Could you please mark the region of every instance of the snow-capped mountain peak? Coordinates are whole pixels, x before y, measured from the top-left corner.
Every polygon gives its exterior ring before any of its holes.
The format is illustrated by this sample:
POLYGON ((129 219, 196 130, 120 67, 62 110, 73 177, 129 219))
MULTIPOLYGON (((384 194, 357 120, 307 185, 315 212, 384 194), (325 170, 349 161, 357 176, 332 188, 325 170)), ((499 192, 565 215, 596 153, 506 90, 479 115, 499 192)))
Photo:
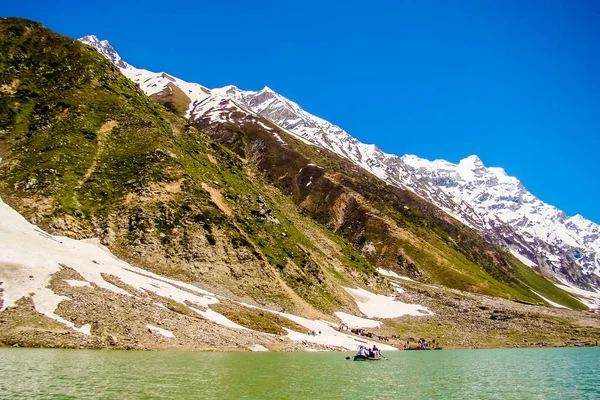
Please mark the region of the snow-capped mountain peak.
POLYGON ((578 215, 568 218, 557 208, 545 203, 527 191, 518 179, 507 174, 502 168, 485 166, 478 156, 472 155, 461 160, 456 164, 443 160, 430 161, 413 155, 398 156, 385 153, 375 146, 361 143, 338 126, 305 111, 296 103, 275 92, 267 86, 258 91, 244 91, 232 85, 210 90, 199 84, 186 82, 168 75, 135 68, 124 62, 108 42, 99 40, 94 36, 87 36, 79 40, 92 46, 121 69, 124 75, 140 85, 141 89, 149 96, 173 93, 173 85, 178 87, 189 100, 185 116, 195 121, 226 122, 233 118, 258 121, 258 116, 263 117, 304 141, 331 151, 350 160, 390 184, 407 189, 428 200, 464 223, 480 231, 484 237, 509 250, 522 261, 586 289, 595 288, 600 289, 600 226, 578 215))
POLYGON ((243 93, 234 86, 228 86, 219 90, 211 90, 199 84, 187 82, 163 72, 154 72, 134 67, 123 61, 107 40, 99 40, 95 35, 89 35, 78 40, 93 47, 101 54, 119 68, 123 74, 137 84, 144 93, 149 96, 156 96, 156 98, 173 96, 175 87, 180 89, 178 101, 187 103, 187 108, 183 116, 195 120, 206 119, 212 122, 225 122, 233 118, 240 118, 242 114, 251 119, 255 118, 252 112, 240 107, 236 101, 232 101, 233 93, 243 93), (248 112, 253 115, 247 116, 248 112))
POLYGON ((90 45, 93 47, 114 64, 120 68, 125 68, 129 65, 122 60, 122 59, 107 40, 100 40, 94 35, 88 35, 78 40, 84 43, 90 45))
POLYGON ((563 212, 545 203, 527 191, 520 181, 499 167, 487 167, 477 155, 468 156, 456 164, 443 160, 429 161, 413 155, 398 156, 385 153, 375 146, 361 143, 339 127, 332 124, 303 110, 300 106, 267 88, 257 92, 229 88, 220 92, 306 141, 334 152, 341 156, 349 159, 389 183, 412 191, 435 204, 463 222, 480 231, 487 237, 516 254, 523 260, 563 279, 573 282, 584 288, 600 287, 600 226, 581 217, 567 218, 563 212))
POLYGON ((457 166, 458 171, 465 180, 473 180, 476 175, 485 171, 485 167, 483 163, 479 157, 475 155, 472 155, 468 157, 461 160, 460 161, 457 166))

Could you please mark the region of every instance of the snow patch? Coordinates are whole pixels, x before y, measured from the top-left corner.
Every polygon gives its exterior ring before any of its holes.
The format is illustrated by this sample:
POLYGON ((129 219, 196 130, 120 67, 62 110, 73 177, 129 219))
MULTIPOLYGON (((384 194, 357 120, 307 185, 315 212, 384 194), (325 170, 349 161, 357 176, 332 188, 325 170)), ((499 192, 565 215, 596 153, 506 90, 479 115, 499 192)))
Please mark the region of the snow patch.
POLYGON ((277 139, 276 140, 285 145, 287 145, 287 143, 282 139, 280 135, 275 132, 273 132, 273 136, 277 139))
POLYGON ((538 292, 531 290, 532 292, 554 307, 559 308, 569 309, 569 308, 558 303, 552 301, 538 293, 538 292))
POLYGON ((242 326, 235 323, 224 316, 216 312, 209 308, 203 311, 195 309, 194 307, 190 307, 208 320, 212 321, 224 326, 235 329, 246 330, 250 330, 247 328, 242 326))
POLYGON ((568 283, 563 281, 563 284, 556 284, 557 287, 575 295, 575 297, 590 309, 600 308, 600 292, 596 291, 589 291, 578 288, 568 283))
POLYGON ((404 276, 402 276, 392 271, 383 269, 381 268, 377 268, 377 272, 385 276, 387 276, 399 279, 415 282, 414 280, 408 277, 404 276))
POLYGON ((344 288, 354 299, 361 312, 371 318, 395 318, 407 315, 418 316, 431 315, 435 314, 425 307, 418 304, 410 304, 401 302, 392 297, 383 295, 375 294, 361 288, 354 289, 350 288, 344 288))
POLYGON ((145 326, 152 331, 152 332, 163 336, 169 338, 175 338, 175 335, 170 331, 166 330, 162 328, 157 327, 148 324, 148 325, 145 326))
POLYGON ((394 286, 397 293, 401 294, 405 292, 400 285, 393 281, 390 281, 391 285, 394 286))
POLYGON ((269 350, 265 347, 259 344, 256 344, 247 348, 253 352, 268 352, 269 350))
POLYGON ((91 333, 91 324, 86 324, 76 329, 83 333, 89 336, 91 333))
POLYGON ((320 336, 319 333, 315 336, 297 332, 286 328, 284 328, 288 333, 287 337, 293 341, 331 346, 344 348, 350 350, 356 350, 359 345, 370 347, 376 344, 381 350, 390 351, 396 351, 396 348, 388 345, 378 343, 374 341, 365 339, 364 337, 354 337, 348 334, 342 333, 323 323, 320 336))
POLYGON ((538 266, 537 263, 534 262, 530 260, 526 257, 522 255, 515 250, 511 248, 509 249, 510 253, 514 256, 520 261, 524 264, 528 266, 533 268, 538 266))
MULTIPOLYGON (((52 276, 66 266, 72 268, 83 277, 87 284, 93 283, 98 286, 116 293, 132 296, 132 294, 104 280, 100 273, 112 275, 141 292, 149 291, 184 305, 191 304, 193 309, 207 319, 230 328, 245 329, 207 307, 220 302, 215 295, 190 284, 163 277, 130 265, 113 256, 108 249, 101 245, 98 240, 74 240, 70 238, 50 235, 31 224, 0 199, 0 280, 2 284, 3 305, 0 311, 12 306, 21 298, 31 296, 35 309, 46 316, 82 333, 87 333, 85 328, 76 328, 73 323, 55 314, 55 310, 60 302, 71 299, 56 294, 48 287, 52 276)), ((82 281, 74 280, 76 285, 83 285, 82 281)))
POLYGON ((350 328, 377 328, 381 326, 383 322, 379 321, 373 320, 355 316, 344 312, 335 312, 334 314, 345 324, 350 328))

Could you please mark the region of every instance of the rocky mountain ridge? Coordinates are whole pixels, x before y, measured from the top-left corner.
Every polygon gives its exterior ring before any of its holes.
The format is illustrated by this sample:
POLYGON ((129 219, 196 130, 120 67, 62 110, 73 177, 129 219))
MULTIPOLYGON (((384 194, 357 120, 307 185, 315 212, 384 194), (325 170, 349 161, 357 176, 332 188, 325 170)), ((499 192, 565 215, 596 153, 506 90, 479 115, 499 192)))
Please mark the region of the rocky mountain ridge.
POLYGON ((385 153, 373 145, 367 145, 358 141, 340 128, 303 110, 295 103, 267 88, 257 92, 243 91, 233 86, 212 90, 237 101, 253 111, 309 142, 328 149, 351 160, 388 183, 411 190, 422 197, 432 202, 467 225, 479 230, 497 244, 502 245, 527 264, 547 271, 562 280, 566 280, 586 289, 600 288, 600 226, 578 215, 569 217, 555 207, 545 203, 527 191, 517 178, 508 176, 502 168, 486 168, 481 160, 475 155, 466 158, 455 164, 442 160, 429 161, 413 155, 398 156, 385 153))
POLYGON ((297 104, 266 87, 259 91, 246 91, 230 86, 210 90, 200 85, 185 82, 162 73, 139 70, 123 62, 107 41, 100 41, 92 35, 79 40, 95 47, 127 76, 139 85, 146 94, 154 96, 166 91, 173 91, 172 86, 178 86, 189 99, 184 116, 192 120, 207 119, 210 123, 252 118, 252 114, 260 115, 304 141, 329 150, 354 162, 390 184, 410 190, 441 208, 465 224, 478 230, 491 241, 509 250, 525 263, 585 289, 600 288, 600 226, 580 216, 568 217, 555 207, 545 203, 527 191, 518 179, 507 175, 502 168, 486 168, 478 156, 470 156, 455 164, 442 160, 429 161, 413 155, 398 156, 385 153, 375 146, 362 143, 337 126, 305 111, 297 104))

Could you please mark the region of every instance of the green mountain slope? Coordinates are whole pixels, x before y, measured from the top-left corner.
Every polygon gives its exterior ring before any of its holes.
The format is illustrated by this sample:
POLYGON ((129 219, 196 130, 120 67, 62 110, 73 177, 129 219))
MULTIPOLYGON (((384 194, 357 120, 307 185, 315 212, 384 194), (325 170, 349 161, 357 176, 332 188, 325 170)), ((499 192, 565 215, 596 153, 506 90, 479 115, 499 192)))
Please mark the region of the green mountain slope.
POLYGON ((31 221, 52 232, 77 238, 98 237, 119 256, 151 271, 191 283, 234 298, 315 317, 341 310, 358 312, 354 301, 341 286, 366 287, 373 291, 391 293, 391 288, 376 270, 379 266, 424 281, 462 290, 530 302, 543 302, 529 288, 556 302, 581 310, 586 307, 508 254, 489 245, 478 234, 412 194, 390 186, 335 155, 307 145, 280 131, 288 145, 282 145, 267 128, 255 123, 193 126, 181 117, 182 105, 176 99, 161 106, 147 97, 94 49, 52 32, 34 22, 6 18, 0 24, 0 196, 31 221))
POLYGON ((242 157, 252 160, 274 185, 293 199, 302 211, 347 240, 375 267, 391 270, 423 281, 471 292, 537 303, 540 299, 531 289, 554 301, 575 309, 587 308, 569 294, 557 288, 544 277, 505 252, 489 244, 476 232, 410 192, 390 186, 351 163, 326 150, 309 146, 280 130, 275 133, 286 138, 286 144, 282 144, 268 129, 256 124, 217 126, 198 126, 216 140, 228 146, 242 157))
POLYGON ((148 98, 112 65, 92 49, 71 39, 54 34, 37 23, 6 18, 0 24, 0 57, 1 107, 0 146, 2 153, 0 193, 5 200, 32 221, 50 231, 78 238, 99 236, 116 254, 149 270, 199 285, 229 296, 310 315, 342 309, 357 310, 354 302, 340 285, 377 287, 383 280, 353 247, 299 212, 291 200, 272 187, 253 166, 148 98))

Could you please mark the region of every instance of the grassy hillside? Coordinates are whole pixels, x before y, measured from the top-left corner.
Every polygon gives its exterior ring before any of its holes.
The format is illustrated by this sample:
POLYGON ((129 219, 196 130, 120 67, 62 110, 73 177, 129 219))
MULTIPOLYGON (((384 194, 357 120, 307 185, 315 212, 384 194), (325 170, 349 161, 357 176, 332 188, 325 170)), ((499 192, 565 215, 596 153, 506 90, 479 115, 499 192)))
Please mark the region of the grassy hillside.
POLYGON ((148 98, 110 63, 90 47, 51 32, 37 23, 14 19, 0 20, 0 148, 0 194, 4 200, 45 229, 78 238, 97 236, 117 254, 147 269, 203 286, 222 294, 310 315, 341 309, 355 310, 354 302, 340 285, 369 285, 377 289, 382 280, 356 250, 308 218, 301 215, 295 205, 267 182, 256 168, 148 98))
POLYGON ((311 316, 338 310, 357 311, 354 302, 341 286, 360 286, 383 292, 391 290, 375 270, 379 266, 428 282, 468 291, 530 302, 543 302, 529 288, 554 301, 581 310, 584 306, 506 253, 491 246, 471 230, 409 192, 389 186, 354 165, 326 151, 309 146, 285 134, 286 147, 260 124, 193 126, 181 117, 186 100, 177 90, 155 99, 166 106, 157 105, 92 48, 52 32, 37 23, 15 19, 2 19, 0 23, 0 196, 33 222, 50 231, 78 238, 98 237, 117 254, 141 267, 195 284, 229 296, 311 316))

